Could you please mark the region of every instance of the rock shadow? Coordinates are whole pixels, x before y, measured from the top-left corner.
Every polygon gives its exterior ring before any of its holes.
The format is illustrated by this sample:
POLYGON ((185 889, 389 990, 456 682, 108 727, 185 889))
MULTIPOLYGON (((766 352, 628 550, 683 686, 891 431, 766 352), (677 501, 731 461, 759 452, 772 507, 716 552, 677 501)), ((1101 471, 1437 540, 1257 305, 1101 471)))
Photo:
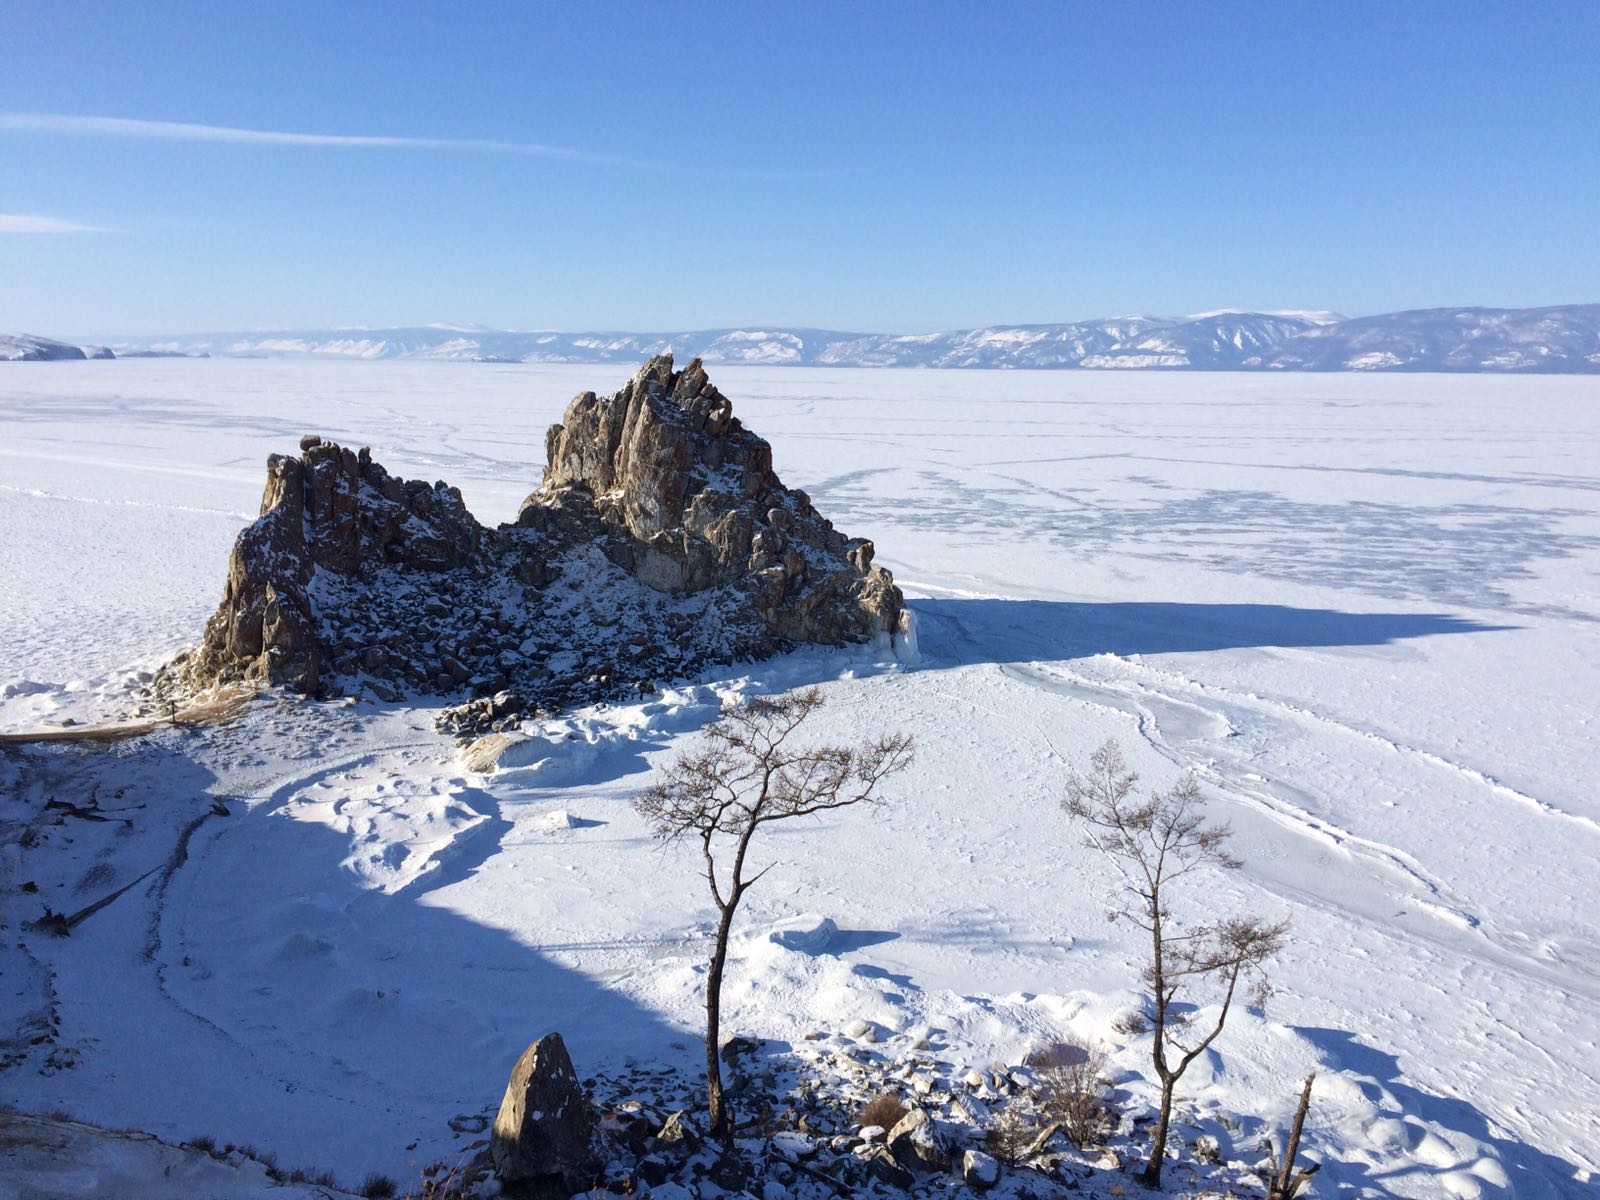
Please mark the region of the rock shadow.
POLYGON ((1212 604, 1164 602, 1071 602, 992 598, 969 599, 937 598, 908 601, 919 617, 919 642, 931 665, 1028 662, 1071 659, 1106 653, 1121 655, 1206 652, 1239 648, 1384 646, 1405 640, 1444 635, 1501 632, 1519 628, 1513 625, 1489 624, 1445 613, 1367 613, 1266 604, 1212 604))
MULTIPOLYGON (((1361 1043, 1351 1031, 1321 1027, 1291 1027, 1319 1048, 1335 1068, 1372 1081, 1357 1085, 1375 1103, 1382 1092, 1399 1102, 1400 1112, 1383 1114, 1390 1117, 1412 1116, 1444 1130, 1464 1134, 1492 1150, 1509 1181, 1508 1195, 1533 1198, 1590 1195, 1580 1173, 1591 1168, 1567 1161, 1505 1135, 1502 1128, 1467 1100, 1432 1094, 1402 1080, 1397 1056, 1361 1043)), ((1412 1195, 1419 1181, 1442 1195, 1467 1195, 1475 1181, 1486 1195, 1499 1191, 1469 1170, 1477 1160, 1469 1154, 1456 1161, 1431 1164, 1415 1156, 1401 1169, 1376 1167, 1345 1159, 1332 1165, 1341 1185, 1366 1185, 1391 1195, 1390 1181, 1403 1178, 1409 1186, 1401 1194, 1412 1195)), ((1311 1109, 1315 1110, 1316 1096, 1314 1089, 1311 1109)))

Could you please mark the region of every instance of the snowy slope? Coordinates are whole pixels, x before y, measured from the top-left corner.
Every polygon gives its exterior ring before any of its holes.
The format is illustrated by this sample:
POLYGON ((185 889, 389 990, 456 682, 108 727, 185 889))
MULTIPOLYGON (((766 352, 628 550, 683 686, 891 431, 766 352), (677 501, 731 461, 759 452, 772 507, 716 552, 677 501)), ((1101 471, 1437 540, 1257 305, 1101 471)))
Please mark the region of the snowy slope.
POLYGON ((504 362, 582 363, 637 362, 670 350, 681 359, 697 356, 712 364, 965 368, 1108 369, 1319 370, 1557 373, 1600 373, 1600 304, 1534 309, 1436 309, 1348 319, 1330 313, 1217 311, 1178 318, 1131 316, 1064 324, 1005 326, 930 334, 892 335, 775 327, 655 333, 601 332, 519 332, 448 326, 383 329, 198 334, 117 342, 118 352, 228 355, 237 357, 410 358, 504 362))
POLYGON ((47 361, 80 360, 89 357, 81 347, 30 334, 0 334, 0 361, 47 361))
MULTIPOLYGON (((961 374, 725 368, 715 375, 746 421, 773 442, 776 467, 844 527, 871 535, 919 614, 920 662, 871 650, 815 651, 678 684, 642 703, 566 715, 538 729, 550 753, 493 777, 471 775, 432 726, 430 705, 258 703, 237 726, 158 736, 100 752, 0 756, 4 822, 35 822, 5 857, 7 1019, 26 1030, 55 1012, 58 1032, 5 1076, 8 1100, 182 1139, 206 1132, 354 1178, 373 1168, 401 1177, 472 1142, 448 1124, 494 1105, 511 1062, 533 1036, 561 1028, 582 1072, 617 1069, 630 1056, 694 1071, 699 970, 711 913, 693 856, 655 848, 628 799, 729 695, 820 682, 830 698, 822 734, 908 729, 920 755, 885 811, 847 812, 764 844, 772 871, 750 895, 728 984, 728 1032, 895 1056, 929 1031, 956 1075, 1070 1031, 1109 1042, 1127 1107, 1150 1103, 1149 1061, 1113 1021, 1136 997, 1139 944, 1099 915, 1114 878, 1063 822, 1060 774, 1113 736, 1152 785, 1195 770, 1214 813, 1233 822, 1244 871, 1195 880, 1194 903, 1294 920, 1266 1013, 1242 1013, 1181 1088, 1184 1137, 1206 1131, 1247 1166, 1262 1135, 1282 1126, 1304 1073, 1320 1073, 1306 1143, 1326 1164, 1313 1195, 1582 1197, 1600 1169, 1599 940, 1590 896, 1600 837, 1593 696, 1600 691, 1600 420, 1587 379, 961 374), (77 910, 155 867, 157 873, 60 940, 20 932, 42 905, 77 910), (43 805, 57 795, 98 804, 108 821, 73 819, 43 805), (818 943, 789 935, 826 917, 840 932, 818 943), (862 1047, 845 1032, 858 1019, 880 1039, 862 1047)), ((0 628, 0 721, 10 728, 114 709, 133 670, 193 637, 218 596, 228 543, 256 507, 263 457, 309 431, 363 443, 398 471, 455 481, 480 519, 507 517, 532 484, 546 425, 575 390, 616 386, 625 368, 214 361, 61 365, 0 395, 0 628)))

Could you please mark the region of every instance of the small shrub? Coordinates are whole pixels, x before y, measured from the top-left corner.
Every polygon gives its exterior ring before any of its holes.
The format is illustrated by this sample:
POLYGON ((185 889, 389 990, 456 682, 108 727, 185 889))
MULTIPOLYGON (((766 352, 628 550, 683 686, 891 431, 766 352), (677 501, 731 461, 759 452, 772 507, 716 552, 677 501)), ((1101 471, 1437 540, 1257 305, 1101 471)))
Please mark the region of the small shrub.
POLYGON ((407 1200, 463 1200, 466 1194, 467 1184, 463 1164, 459 1163, 448 1169, 442 1161, 423 1168, 421 1189, 408 1196, 407 1200))
POLYGON ((218 1146, 215 1138, 209 1135, 200 1135, 191 1139, 189 1145, 195 1149, 212 1156, 218 1154, 218 1146))
POLYGON ((863 1106, 858 1115, 858 1129, 870 1126, 880 1126, 886 1130, 891 1130, 907 1115, 907 1109, 903 1102, 894 1094, 885 1092, 878 1095, 863 1106))
POLYGON ((1080 1148, 1100 1141, 1110 1123, 1111 1107, 1108 1084, 1105 1079, 1107 1056, 1103 1048, 1065 1040, 1043 1047, 1028 1056, 1027 1065, 1035 1071, 1040 1084, 1040 1103, 1045 1120, 1059 1123, 1069 1139, 1080 1148))
POLYGON ((995 1112, 985 1132, 985 1147, 992 1156, 1009 1165, 1017 1166, 1034 1139, 1036 1132, 1031 1121, 1025 1115, 1020 1105, 1011 1104, 995 1112))
POLYGON ((1114 1032, 1126 1037, 1134 1037, 1141 1036, 1149 1032, 1151 1028, 1149 1021, 1142 1012, 1136 1009, 1132 1009, 1119 1015, 1113 1022, 1112 1027, 1114 1032))
POLYGON ((398 1184, 391 1177, 374 1172, 368 1174, 361 1182, 357 1190, 358 1194, 368 1200, 392 1200, 398 1193, 398 1184))

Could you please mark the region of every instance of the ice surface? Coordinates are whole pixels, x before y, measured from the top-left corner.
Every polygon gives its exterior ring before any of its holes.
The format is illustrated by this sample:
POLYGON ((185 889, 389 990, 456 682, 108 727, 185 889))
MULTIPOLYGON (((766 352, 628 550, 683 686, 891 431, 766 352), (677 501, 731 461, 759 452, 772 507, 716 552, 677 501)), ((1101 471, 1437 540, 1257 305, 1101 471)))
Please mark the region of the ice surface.
MULTIPOLYGON (((6 857, 7 980, 21 979, 15 1022, 38 1018, 23 992, 46 964, 72 1065, 7 1072, 9 1101, 179 1138, 207 1131, 341 1171, 407 1173, 463 1144, 444 1122, 493 1104, 526 1042, 559 1027, 582 1071, 636 1055, 692 1067, 710 909, 695 854, 658 850, 627 801, 727 696, 821 683, 820 737, 905 728, 919 748, 888 809, 840 812, 760 844, 771 872, 747 899, 727 984, 725 1030, 790 1041, 864 1021, 882 1046, 926 1037, 966 1070, 1069 1033, 1111 1041, 1130 1092, 1149 1099, 1148 1063, 1113 1023, 1135 1000, 1137 943, 1100 916, 1111 879, 1059 813, 1060 775, 1110 736, 1152 785, 1195 770, 1215 813, 1233 822, 1245 871, 1196 881, 1197 902, 1295 921, 1266 1014, 1243 1013, 1180 1089, 1192 1114, 1242 1159, 1288 1118, 1305 1071, 1320 1072, 1306 1145, 1326 1162, 1321 1190, 1377 1195, 1583 1196, 1600 1164, 1600 961, 1592 867, 1599 858, 1600 412, 1593 381, 1577 378, 989 374, 721 368, 715 378, 746 422, 773 442, 777 468, 849 534, 870 537, 914 604, 920 657, 906 662, 884 647, 808 652, 676 684, 647 703, 572 713, 524 729, 529 747, 492 775, 468 775, 423 706, 258 704, 236 725, 82 753, 0 757, 4 820, 21 822, 50 796, 93 797, 115 820, 73 823, 6 857), (69 913, 156 867, 156 875, 58 941, 17 933, 45 902, 69 913), (1242 1132, 1203 1114, 1241 1115, 1242 1132)), ((372 448, 391 471, 455 482, 480 520, 506 520, 537 479, 545 427, 578 389, 616 387, 627 368, 146 360, 54 365, 0 378, 0 723, 10 730, 116 712, 141 671, 196 635, 219 595, 229 542, 256 507, 264 459, 311 431, 372 448)))

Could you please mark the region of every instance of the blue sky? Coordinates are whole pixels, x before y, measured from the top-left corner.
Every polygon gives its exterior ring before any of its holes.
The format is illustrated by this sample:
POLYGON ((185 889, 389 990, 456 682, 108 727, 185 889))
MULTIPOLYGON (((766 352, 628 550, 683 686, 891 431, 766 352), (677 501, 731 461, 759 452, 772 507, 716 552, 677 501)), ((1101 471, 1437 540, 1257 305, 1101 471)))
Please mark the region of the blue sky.
POLYGON ((1600 4, 1374 3, 1286 4, 379 4, 0 3, 0 328, 70 336, 272 327, 460 322, 511 328, 671 329, 766 323, 896 332, 1230 307, 1334 309, 1352 314, 1446 304, 1531 305, 1600 300, 1600 4))

